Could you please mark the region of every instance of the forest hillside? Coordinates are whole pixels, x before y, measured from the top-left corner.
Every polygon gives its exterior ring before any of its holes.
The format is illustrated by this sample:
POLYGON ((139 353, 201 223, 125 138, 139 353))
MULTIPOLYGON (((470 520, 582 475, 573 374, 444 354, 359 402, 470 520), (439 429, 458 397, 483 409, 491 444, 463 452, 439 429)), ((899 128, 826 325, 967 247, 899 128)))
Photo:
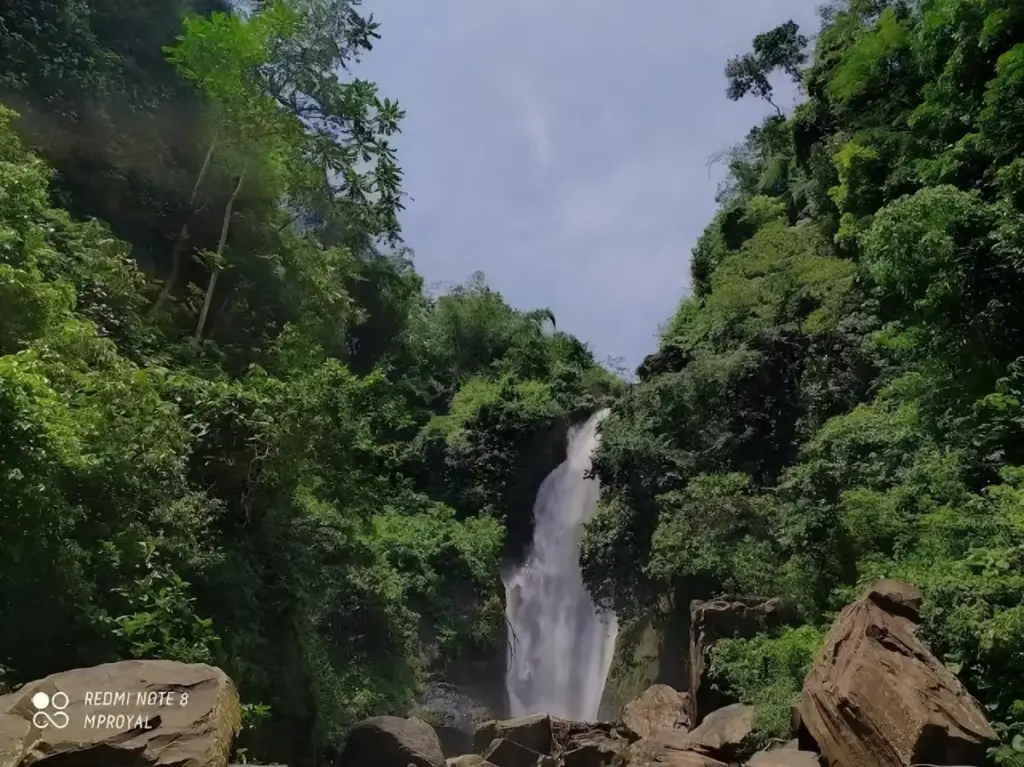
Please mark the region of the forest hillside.
POLYGON ((1024 6, 1016 0, 852 0, 823 7, 821 30, 799 30, 792 22, 766 32, 726 65, 729 98, 774 98, 772 83, 792 76, 805 96, 792 115, 773 114, 727 156, 729 177, 719 193, 719 209, 692 252, 692 289, 661 333, 660 348, 639 370, 641 381, 612 409, 595 463, 603 485, 602 506, 585 539, 584 567, 592 589, 634 622, 653 610, 686 611, 689 600, 730 592, 779 597, 799 608, 800 622, 779 636, 722 642, 716 649, 714 671, 720 687, 761 708, 766 731, 788 730, 789 705, 834 614, 876 577, 901 578, 925 591, 925 639, 982 703, 1007 743, 1018 742, 1017 760, 1024 759, 1024 185, 1024 6))
POLYGON ((515 311, 477 275, 441 296, 426 293, 399 232, 402 174, 391 145, 402 109, 349 71, 377 36, 376 25, 350 0, 268 0, 244 18, 213 2, 154 0, 17 0, 0 9, 0 302, 0 685, 14 686, 56 671, 120 659, 155 657, 220 665, 237 681, 248 718, 241 744, 251 760, 306 766, 362 716, 408 711, 422 682, 457 660, 505 657, 500 561, 522 554, 536 487, 560 459, 566 427, 604 404, 622 386, 578 340, 558 331, 551 313, 515 311))
POLYGON ((592 592, 620 615, 622 645, 651 614, 687 615, 690 601, 731 592, 781 598, 796 614, 781 633, 716 643, 711 674, 723 692, 757 707, 762 741, 789 730, 789 709, 834 614, 878 576, 910 580, 924 590, 923 639, 979 700, 1005 743, 992 757, 1004 766, 1021 764, 1024 741, 1024 7, 1018 0, 832 0, 814 31, 788 23, 763 33, 726 65, 727 99, 763 98, 772 114, 729 153, 717 212, 691 253, 692 286, 630 386, 608 371, 545 310, 514 310, 477 275, 444 294, 426 292, 401 233, 402 171, 393 146, 404 112, 357 72, 380 31, 354 0, 258 0, 241 16, 215 0, 9 0, 0 11, 0 548, 0 686, 15 686, 55 671, 131 657, 213 662, 236 680, 244 706, 247 759, 306 767, 363 716, 409 713, 423 684, 465 662, 504 657, 502 562, 522 555, 537 485, 560 460, 567 425, 611 404, 594 464, 604 490, 582 546, 582 566, 592 592), (779 78, 792 78, 803 97, 791 115, 773 108, 779 78))

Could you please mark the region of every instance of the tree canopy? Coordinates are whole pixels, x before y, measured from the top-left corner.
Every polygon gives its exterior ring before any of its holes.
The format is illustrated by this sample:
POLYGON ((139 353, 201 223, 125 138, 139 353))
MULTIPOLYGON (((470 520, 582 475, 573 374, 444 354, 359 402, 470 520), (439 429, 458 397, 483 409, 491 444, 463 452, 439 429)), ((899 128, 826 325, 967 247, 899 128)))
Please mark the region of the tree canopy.
POLYGON ((624 616, 649 611, 669 597, 675 605, 729 591, 779 596, 799 607, 805 625, 778 638, 725 643, 716 657, 717 683, 764 709, 766 732, 785 729, 784 716, 825 626, 866 581, 882 576, 910 579, 926 592, 926 639, 984 705, 1007 741, 992 756, 1003 765, 1020 765, 1024 756, 1024 468, 1021 384, 1024 359, 1024 196, 1021 184, 1024 89, 1024 6, 1012 0, 850 0, 826 6, 812 47, 791 21, 754 39, 751 50, 726 64, 727 98, 772 97, 769 75, 780 70, 796 79, 804 96, 790 115, 772 115, 731 152, 717 212, 692 252, 692 291, 661 332, 660 349, 640 367, 640 380, 606 418, 595 466, 604 486, 601 511, 587 530, 583 558, 590 587, 624 616))
POLYGON ((308 766, 359 717, 408 711, 425 679, 472 658, 502 658, 505 644, 499 562, 525 545, 535 488, 556 463, 565 426, 605 403, 622 385, 581 342, 555 329, 551 312, 514 310, 478 275, 439 296, 426 294, 398 230, 402 175, 391 143, 403 111, 349 69, 376 37, 376 23, 348 0, 270 0, 241 15, 215 3, 142 2, 14 2, 0 17, 0 167, 0 684, 14 685, 70 667, 145 656, 216 663, 237 681, 248 718, 241 744, 251 759, 308 766))

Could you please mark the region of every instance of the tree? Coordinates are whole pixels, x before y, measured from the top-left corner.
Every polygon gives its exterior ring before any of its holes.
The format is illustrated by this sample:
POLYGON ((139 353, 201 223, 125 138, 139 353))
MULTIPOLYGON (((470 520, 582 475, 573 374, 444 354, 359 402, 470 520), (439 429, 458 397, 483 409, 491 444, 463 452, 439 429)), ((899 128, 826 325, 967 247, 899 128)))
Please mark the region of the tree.
POLYGON ((728 60, 725 69, 725 75, 728 81, 727 96, 730 100, 738 100, 751 93, 757 97, 765 100, 781 114, 781 110, 772 100, 773 88, 769 80, 771 74, 780 69, 789 75, 794 82, 800 82, 800 67, 807 61, 806 48, 808 41, 804 35, 800 34, 798 25, 791 20, 772 30, 754 37, 752 51, 728 60))
MULTIPOLYGON (((253 172, 271 191, 271 197, 285 200, 290 192, 308 183, 308 170, 302 155, 306 134, 298 118, 281 110, 276 101, 265 89, 258 70, 268 64, 271 40, 285 38, 295 33, 298 19, 284 2, 269 3, 247 20, 233 13, 215 13, 209 18, 194 16, 185 20, 185 30, 177 45, 168 49, 168 57, 186 79, 193 80, 212 103, 217 112, 217 138, 212 139, 209 152, 213 154, 215 142, 219 143, 218 152, 236 179, 224 208, 216 251, 207 255, 210 273, 193 339, 201 342, 219 276, 225 265, 224 256, 234 207, 247 175, 253 172)), ((196 186, 200 183, 207 166, 205 162, 196 186)))

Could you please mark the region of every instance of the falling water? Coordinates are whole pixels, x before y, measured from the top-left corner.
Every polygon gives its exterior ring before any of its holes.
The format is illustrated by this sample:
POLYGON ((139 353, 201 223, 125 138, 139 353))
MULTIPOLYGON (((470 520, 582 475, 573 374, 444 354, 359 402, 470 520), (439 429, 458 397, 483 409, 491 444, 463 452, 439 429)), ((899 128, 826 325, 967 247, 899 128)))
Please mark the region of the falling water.
POLYGON ((511 716, 542 712, 573 720, 596 721, 617 635, 617 620, 611 612, 598 612, 582 581, 579 559, 579 545, 583 524, 595 513, 599 492, 598 482, 584 476, 591 466, 591 454, 598 441, 597 425, 608 412, 603 410, 569 433, 567 459, 543 481, 534 503, 534 537, 526 563, 502 576, 506 591, 506 614, 511 630, 506 680, 511 716))

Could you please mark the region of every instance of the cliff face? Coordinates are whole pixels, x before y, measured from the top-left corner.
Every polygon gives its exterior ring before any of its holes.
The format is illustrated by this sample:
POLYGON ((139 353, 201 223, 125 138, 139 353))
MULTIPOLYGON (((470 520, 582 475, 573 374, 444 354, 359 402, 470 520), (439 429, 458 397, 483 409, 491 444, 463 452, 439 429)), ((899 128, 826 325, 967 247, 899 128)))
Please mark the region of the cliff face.
POLYGON ((525 441, 519 451, 520 460, 516 467, 508 498, 504 560, 510 564, 519 564, 525 559, 533 537, 533 508, 538 489, 546 477, 566 459, 567 439, 571 421, 566 417, 559 417, 525 441))
POLYGON ((613 720, 619 716, 625 703, 635 699, 652 684, 663 684, 681 690, 688 689, 688 650, 690 623, 688 610, 676 610, 666 597, 658 606, 643 616, 620 625, 615 651, 605 688, 601 709, 602 719, 613 720))

